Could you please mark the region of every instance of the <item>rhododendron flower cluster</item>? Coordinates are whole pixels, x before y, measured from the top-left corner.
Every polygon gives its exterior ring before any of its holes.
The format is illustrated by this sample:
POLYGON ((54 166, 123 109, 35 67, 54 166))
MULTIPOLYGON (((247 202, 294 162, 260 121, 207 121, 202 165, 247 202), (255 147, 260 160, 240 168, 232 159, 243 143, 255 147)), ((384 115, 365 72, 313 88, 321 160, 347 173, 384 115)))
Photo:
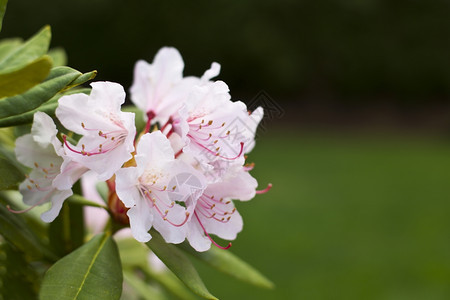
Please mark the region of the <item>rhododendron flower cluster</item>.
POLYGON ((191 246, 198 251, 206 251, 212 244, 225 249, 232 245, 221 246, 214 241, 212 234, 227 240, 234 240, 243 227, 243 220, 232 201, 248 201, 258 194, 270 190, 271 184, 261 191, 257 191, 257 181, 248 173, 254 166, 246 162, 246 155, 254 146, 256 129, 264 114, 261 107, 250 113, 245 104, 239 101, 232 101, 228 87, 224 82, 211 80, 220 72, 220 65, 214 62, 202 77, 183 77, 184 62, 175 48, 161 48, 151 64, 139 60, 135 66, 133 83, 130 90, 130 99, 143 113, 147 126, 137 133, 134 113, 121 110, 127 96, 121 84, 110 82, 93 82, 90 95, 81 93, 63 96, 59 100, 55 115, 62 126, 59 133, 51 117, 42 112, 35 113, 31 133, 17 139, 16 148, 17 160, 33 169, 20 187, 24 203, 33 206, 51 202, 51 208, 40 216, 44 222, 51 222, 56 218, 65 200, 72 195, 72 186, 87 172, 99 181, 107 181, 109 189, 109 210, 117 219, 129 223, 133 237, 140 242, 148 242, 152 237, 149 229, 154 228, 169 243, 180 243, 187 239, 191 246))

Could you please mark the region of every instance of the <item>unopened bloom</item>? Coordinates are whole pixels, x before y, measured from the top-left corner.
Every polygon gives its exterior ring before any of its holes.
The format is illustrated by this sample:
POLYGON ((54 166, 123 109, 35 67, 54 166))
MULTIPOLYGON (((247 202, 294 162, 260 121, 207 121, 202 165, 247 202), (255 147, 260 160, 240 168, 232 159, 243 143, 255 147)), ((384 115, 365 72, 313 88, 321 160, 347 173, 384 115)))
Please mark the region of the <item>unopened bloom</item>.
POLYGON ((116 174, 116 192, 120 199, 126 207, 130 208, 127 213, 130 220, 130 225, 134 238, 141 242, 147 242, 152 238, 148 232, 152 226, 158 231, 168 243, 181 243, 185 238, 186 232, 183 226, 189 219, 196 204, 197 199, 203 192, 205 185, 202 175, 189 165, 179 160, 175 160, 174 153, 169 141, 159 130, 142 136, 137 146, 137 153, 135 157, 136 167, 121 168, 116 174))
POLYGON ((60 98, 58 107, 56 111, 56 115, 62 124, 68 129, 82 136, 76 147, 65 140, 66 153, 72 160, 81 164, 97 173, 100 180, 107 180, 127 161, 132 158, 132 153, 134 150, 134 139, 136 131, 134 121, 134 113, 122 112, 121 107, 125 100, 125 93, 122 86, 116 83, 110 82, 96 82, 91 84, 92 90, 89 96, 82 93, 65 96, 60 98))
POLYGON ((200 85, 208 83, 210 79, 218 75, 220 70, 220 65, 217 63, 213 63, 210 69, 206 71, 201 78, 195 77, 183 77, 184 62, 179 52, 175 48, 165 47, 159 50, 151 64, 140 59, 136 64, 134 70, 134 77, 132 86, 130 90, 131 94, 131 99, 136 106, 159 122, 164 123, 179 109, 182 103, 186 101, 186 98, 193 86, 200 85))
POLYGON ((72 195, 71 187, 87 169, 81 166, 67 158, 62 158, 66 155, 60 141, 56 137, 57 131, 56 127, 51 118, 43 112, 35 112, 31 133, 17 138, 15 151, 18 161, 32 169, 25 181, 20 184, 19 189, 23 196, 23 200, 25 204, 31 205, 31 207, 23 212, 27 211, 35 206, 50 202, 52 205, 50 209, 41 215, 41 219, 46 222, 50 222, 55 219, 59 212, 65 199, 72 195))

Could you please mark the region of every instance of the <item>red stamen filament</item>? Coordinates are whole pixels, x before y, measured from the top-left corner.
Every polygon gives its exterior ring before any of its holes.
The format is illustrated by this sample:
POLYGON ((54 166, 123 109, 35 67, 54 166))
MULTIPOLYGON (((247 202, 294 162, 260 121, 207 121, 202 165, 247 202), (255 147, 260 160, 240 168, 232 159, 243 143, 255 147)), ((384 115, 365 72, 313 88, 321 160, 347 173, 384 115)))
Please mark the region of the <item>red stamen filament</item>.
POLYGON ((256 194, 262 194, 266 193, 272 188, 272 184, 270 182, 265 189, 261 190, 256 190, 256 194))
POLYGON ((215 242, 205 229, 196 212, 194 210, 194 214, 196 218, 199 223, 205 234, 214 245, 219 248, 225 250, 229 249, 232 245, 231 241, 226 247, 221 246, 215 242))

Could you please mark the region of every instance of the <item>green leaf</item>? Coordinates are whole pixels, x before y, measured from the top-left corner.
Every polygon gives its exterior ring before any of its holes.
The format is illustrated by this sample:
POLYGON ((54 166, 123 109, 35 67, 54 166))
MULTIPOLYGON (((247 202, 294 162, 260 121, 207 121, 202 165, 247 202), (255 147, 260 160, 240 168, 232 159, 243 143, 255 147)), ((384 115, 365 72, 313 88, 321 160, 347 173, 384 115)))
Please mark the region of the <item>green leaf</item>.
POLYGON ((167 292, 173 295, 178 299, 187 300, 193 300, 197 299, 173 273, 166 269, 158 271, 154 270, 151 263, 149 265, 148 259, 150 252, 148 247, 132 238, 121 239, 117 242, 124 270, 134 270, 137 268, 144 272, 147 276, 149 278, 153 280, 163 287, 167 292))
POLYGON ((72 88, 82 84, 86 82, 95 78, 97 74, 97 71, 95 70, 90 72, 82 74, 70 83, 64 90, 64 91, 72 88))
POLYGON ((6 38, 8 39, 4 39, 0 40, 0 61, 1 61, 5 58, 13 51, 21 45, 22 45, 23 41, 21 38, 6 38))
POLYGON ((229 251, 213 247, 209 250, 205 252, 197 252, 187 243, 181 243, 179 247, 212 267, 241 281, 260 287, 270 289, 274 287, 273 283, 259 272, 247 263, 239 258, 229 251))
POLYGON ((56 47, 58 48, 53 48, 49 50, 47 54, 51 57, 53 62, 53 66, 65 66, 67 63, 67 55, 64 49, 60 47, 56 47))
POLYGON ((151 231, 152 239, 145 244, 154 252, 175 275, 190 289, 196 294, 207 299, 218 299, 209 292, 191 262, 183 252, 174 245, 166 243, 160 235, 154 230, 151 231))
POLYGON ((61 257, 71 252, 82 245, 84 237, 84 220, 82 206, 66 201, 65 201, 58 216, 49 226, 49 231, 50 245, 54 251, 61 257))
POLYGON ((5 13, 8 0, 0 0, 0 31, 1 31, 3 19, 5 13))
POLYGON ((18 169, 15 165, 10 162, 4 157, 0 154, 0 190, 4 190, 14 188, 12 187, 17 187, 19 183, 25 179, 25 176, 22 171, 18 169))
POLYGON ((51 300, 55 299, 62 300, 103 299, 101 300, 119 299, 122 291, 122 269, 118 251, 115 243, 111 236, 104 233, 96 236, 88 242, 76 250, 55 263, 46 273, 43 280, 40 293, 40 300, 51 300))
POLYGON ((45 55, 27 65, 20 69, 12 71, 8 73, 0 73, 0 98, 13 96, 24 92, 43 81, 48 75, 52 66, 52 61, 50 57, 45 55))
POLYGON ((26 255, 18 250, 9 243, 0 243, 0 299, 36 299, 39 286, 39 277, 35 268, 28 263, 26 255))
POLYGON ((125 282, 133 288, 139 295, 142 299, 147 300, 165 300, 167 299, 162 292, 158 289, 157 289, 150 285, 131 271, 124 271, 123 273, 125 282))
POLYGON ((7 55, 0 60, 0 74, 8 73, 12 70, 16 70, 21 68, 27 65, 47 53, 51 38, 50 26, 46 26, 24 43, 17 47, 7 55))
POLYGON ((66 67, 57 67, 52 69, 45 82, 35 86, 23 94, 7 98, 0 100, 0 118, 8 117, 24 113, 35 109, 56 95, 60 91, 78 77, 79 77, 81 73, 73 69, 66 67))
POLYGON ((55 111, 58 105, 57 101, 61 96, 77 93, 82 93, 89 94, 91 90, 90 88, 82 88, 78 89, 72 89, 63 93, 59 93, 52 98, 43 105, 34 110, 17 115, 1 119, 0 120, 0 127, 4 127, 20 125, 32 123, 34 114, 38 111, 44 112, 52 117, 55 115, 55 111))
POLYGON ((42 257, 42 255, 50 259, 54 259, 55 255, 49 251, 33 233, 21 217, 8 211, 5 205, 7 202, 3 193, 0 193, 0 234, 7 240, 21 251, 28 254, 31 257, 36 259, 42 257))

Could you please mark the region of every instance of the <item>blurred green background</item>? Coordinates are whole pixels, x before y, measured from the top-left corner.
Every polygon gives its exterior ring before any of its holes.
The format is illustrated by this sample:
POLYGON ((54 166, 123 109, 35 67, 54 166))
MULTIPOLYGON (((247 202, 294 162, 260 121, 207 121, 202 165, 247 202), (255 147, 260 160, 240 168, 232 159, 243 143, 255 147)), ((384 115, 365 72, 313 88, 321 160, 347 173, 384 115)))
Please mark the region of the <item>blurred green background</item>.
POLYGON ((245 229, 234 243, 231 250, 258 268, 275 282, 276 290, 266 291, 248 286, 198 265, 211 292, 222 299, 450 299, 450 139, 450 1, 387 0, 245 1, 122 1, 114 0, 42 1, 10 0, 0 37, 29 37, 45 24, 51 24, 53 34, 52 45, 66 48, 70 66, 85 72, 96 69, 100 72, 97 79, 121 82, 128 91, 135 61, 144 59, 150 62, 159 48, 166 45, 178 47, 185 61, 185 74, 199 76, 214 60, 222 64, 220 79, 229 84, 233 98, 260 105, 271 111, 258 135, 257 146, 248 159, 257 163, 253 173, 263 187, 270 181, 275 185, 271 191, 239 206, 245 221, 245 229), (265 99, 256 96, 261 90, 265 91, 265 99))

